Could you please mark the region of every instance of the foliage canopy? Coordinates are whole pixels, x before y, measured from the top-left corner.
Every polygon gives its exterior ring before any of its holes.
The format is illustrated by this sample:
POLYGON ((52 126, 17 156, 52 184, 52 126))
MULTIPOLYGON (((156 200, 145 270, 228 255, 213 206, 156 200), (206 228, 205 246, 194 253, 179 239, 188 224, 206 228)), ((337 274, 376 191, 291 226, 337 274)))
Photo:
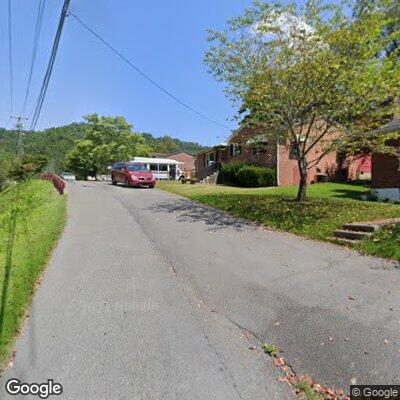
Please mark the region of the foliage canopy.
MULTIPOLYGON (((400 37, 400 31, 388 32, 387 27, 394 23, 392 15, 377 9, 352 17, 345 6, 326 2, 310 1, 300 7, 293 3, 288 5, 278 2, 271 4, 255 0, 253 7, 246 9, 245 14, 228 22, 228 27, 222 31, 209 31, 211 46, 205 56, 205 62, 217 79, 226 83, 226 91, 229 97, 241 105, 241 115, 244 123, 254 123, 262 127, 267 135, 273 135, 290 142, 294 147, 297 155, 300 177, 298 200, 304 200, 306 196, 307 171, 329 152, 342 147, 359 144, 364 133, 390 119, 393 114, 393 98, 398 94, 400 87, 400 64, 398 60, 398 51, 387 52, 388 45, 400 37), (314 152, 317 145, 321 149, 316 156, 314 152)), ((384 139, 378 143, 383 147, 384 139)))

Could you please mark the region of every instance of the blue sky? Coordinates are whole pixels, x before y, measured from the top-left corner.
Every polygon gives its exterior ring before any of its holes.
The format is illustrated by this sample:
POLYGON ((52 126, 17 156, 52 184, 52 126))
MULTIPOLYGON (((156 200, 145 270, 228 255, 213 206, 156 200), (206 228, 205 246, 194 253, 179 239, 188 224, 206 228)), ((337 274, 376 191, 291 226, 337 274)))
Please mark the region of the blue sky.
MULTIPOLYGON (((225 97, 222 86, 209 75, 203 62, 203 55, 208 46, 206 28, 223 28, 227 19, 240 14, 245 7, 251 4, 251 0, 159 0, 147 1, 117 0, 71 0, 70 9, 97 31, 156 81, 180 98, 211 118, 234 128, 235 122, 230 121, 236 111, 225 97)), ((124 64, 69 16, 66 23, 48 92, 37 128, 41 129, 81 120, 84 114, 95 112, 105 115, 122 115, 140 131, 151 132, 157 136, 167 134, 185 140, 192 140, 208 145, 223 141, 229 132, 195 115, 170 99, 124 64)), ((37 9, 39 0, 12 0, 14 88, 14 114, 20 113, 28 74, 37 9)), ((44 73, 63 0, 47 0, 37 59, 27 114, 32 111, 44 73)), ((6 126, 10 113, 8 55, 7 2, 3 0, 0 4, 0 56, 3 61, 0 65, 0 126, 6 126)))

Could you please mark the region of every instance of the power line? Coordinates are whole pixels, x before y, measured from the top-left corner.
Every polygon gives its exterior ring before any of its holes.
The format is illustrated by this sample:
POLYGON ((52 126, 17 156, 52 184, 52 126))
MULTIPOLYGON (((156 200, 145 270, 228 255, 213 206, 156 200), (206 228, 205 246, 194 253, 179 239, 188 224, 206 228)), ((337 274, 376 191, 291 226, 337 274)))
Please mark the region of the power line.
POLYGON ((125 56, 121 52, 117 50, 107 41, 96 32, 89 26, 84 22, 75 14, 73 12, 69 11, 68 15, 70 15, 78 22, 88 31, 99 40, 114 53, 133 69, 148 81, 155 86, 165 94, 184 107, 192 112, 214 124, 219 126, 230 131, 230 128, 209 117, 181 100, 168 90, 164 88, 159 84, 155 81, 148 75, 135 65, 125 56))
POLYGON ((13 67, 12 46, 12 26, 11 22, 12 18, 11 14, 11 0, 8 0, 8 36, 9 58, 9 75, 10 81, 9 85, 10 97, 10 114, 14 113, 13 112, 13 67))
POLYGON ((70 0, 64 0, 64 2, 59 21, 50 57, 47 67, 45 76, 43 80, 40 92, 31 122, 30 127, 30 131, 34 130, 38 121, 47 91, 55 60, 57 53, 61 36, 62 31, 67 13, 70 0))
POLYGON ((30 90, 31 83, 34 65, 35 63, 37 52, 43 18, 44 9, 46 0, 40 0, 38 8, 36 24, 33 44, 31 61, 29 73, 27 82, 27 86, 23 103, 21 114, 22 115, 25 113, 30 90))

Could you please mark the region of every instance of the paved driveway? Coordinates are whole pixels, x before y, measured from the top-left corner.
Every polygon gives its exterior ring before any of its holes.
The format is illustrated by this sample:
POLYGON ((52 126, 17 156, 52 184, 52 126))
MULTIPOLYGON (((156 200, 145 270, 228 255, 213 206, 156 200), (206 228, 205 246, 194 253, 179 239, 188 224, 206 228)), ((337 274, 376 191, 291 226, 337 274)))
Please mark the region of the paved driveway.
POLYGON ((78 183, 70 186, 70 216, 67 230, 55 254, 46 278, 35 299, 32 316, 28 320, 23 338, 19 341, 15 366, 5 376, 20 376, 27 380, 54 377, 65 385, 66 398, 203 399, 285 399, 291 396, 285 383, 276 381, 279 374, 268 357, 250 350, 252 338, 244 334, 247 329, 260 341, 277 345, 296 373, 309 375, 321 383, 348 389, 351 380, 364 384, 398 383, 400 324, 400 270, 389 262, 359 255, 341 248, 259 228, 184 199, 158 190, 137 190, 97 183, 78 183))

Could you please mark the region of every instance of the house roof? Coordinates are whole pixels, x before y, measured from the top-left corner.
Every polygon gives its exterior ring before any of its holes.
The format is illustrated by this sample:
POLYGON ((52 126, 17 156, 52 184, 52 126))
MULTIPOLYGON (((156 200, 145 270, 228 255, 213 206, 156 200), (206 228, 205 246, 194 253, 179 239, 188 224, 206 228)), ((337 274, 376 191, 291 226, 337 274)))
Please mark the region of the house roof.
MULTIPOLYGON (((247 120, 245 120, 240 127, 232 131, 231 135, 228 138, 227 142, 229 143, 234 139, 236 135, 240 134, 242 131, 243 130, 249 127, 260 128, 262 129, 263 128, 263 124, 258 122, 255 122, 249 119, 247 120)), ((257 134, 257 136, 262 136, 259 134, 257 134)))
POLYGON ((176 160, 165 158, 161 158, 141 157, 133 157, 135 158, 131 161, 133 162, 137 162, 149 164, 170 164, 176 165, 181 164, 183 163, 176 160))
POLYGON ((185 153, 191 156, 194 156, 195 154, 189 151, 185 150, 178 150, 180 151, 171 152, 173 153, 164 154, 164 157, 166 157, 182 153, 185 153))
POLYGON ((373 130, 372 133, 389 133, 400 132, 400 117, 395 117, 394 119, 380 128, 373 130))
POLYGON ((205 148, 198 153, 196 154, 198 155, 203 153, 207 153, 217 148, 227 148, 228 144, 226 143, 222 143, 209 147, 205 148))
POLYGON ((231 131, 233 132, 231 134, 228 138, 227 141, 228 143, 239 133, 245 128, 252 123, 250 122, 252 121, 247 121, 244 123, 236 129, 231 131))

